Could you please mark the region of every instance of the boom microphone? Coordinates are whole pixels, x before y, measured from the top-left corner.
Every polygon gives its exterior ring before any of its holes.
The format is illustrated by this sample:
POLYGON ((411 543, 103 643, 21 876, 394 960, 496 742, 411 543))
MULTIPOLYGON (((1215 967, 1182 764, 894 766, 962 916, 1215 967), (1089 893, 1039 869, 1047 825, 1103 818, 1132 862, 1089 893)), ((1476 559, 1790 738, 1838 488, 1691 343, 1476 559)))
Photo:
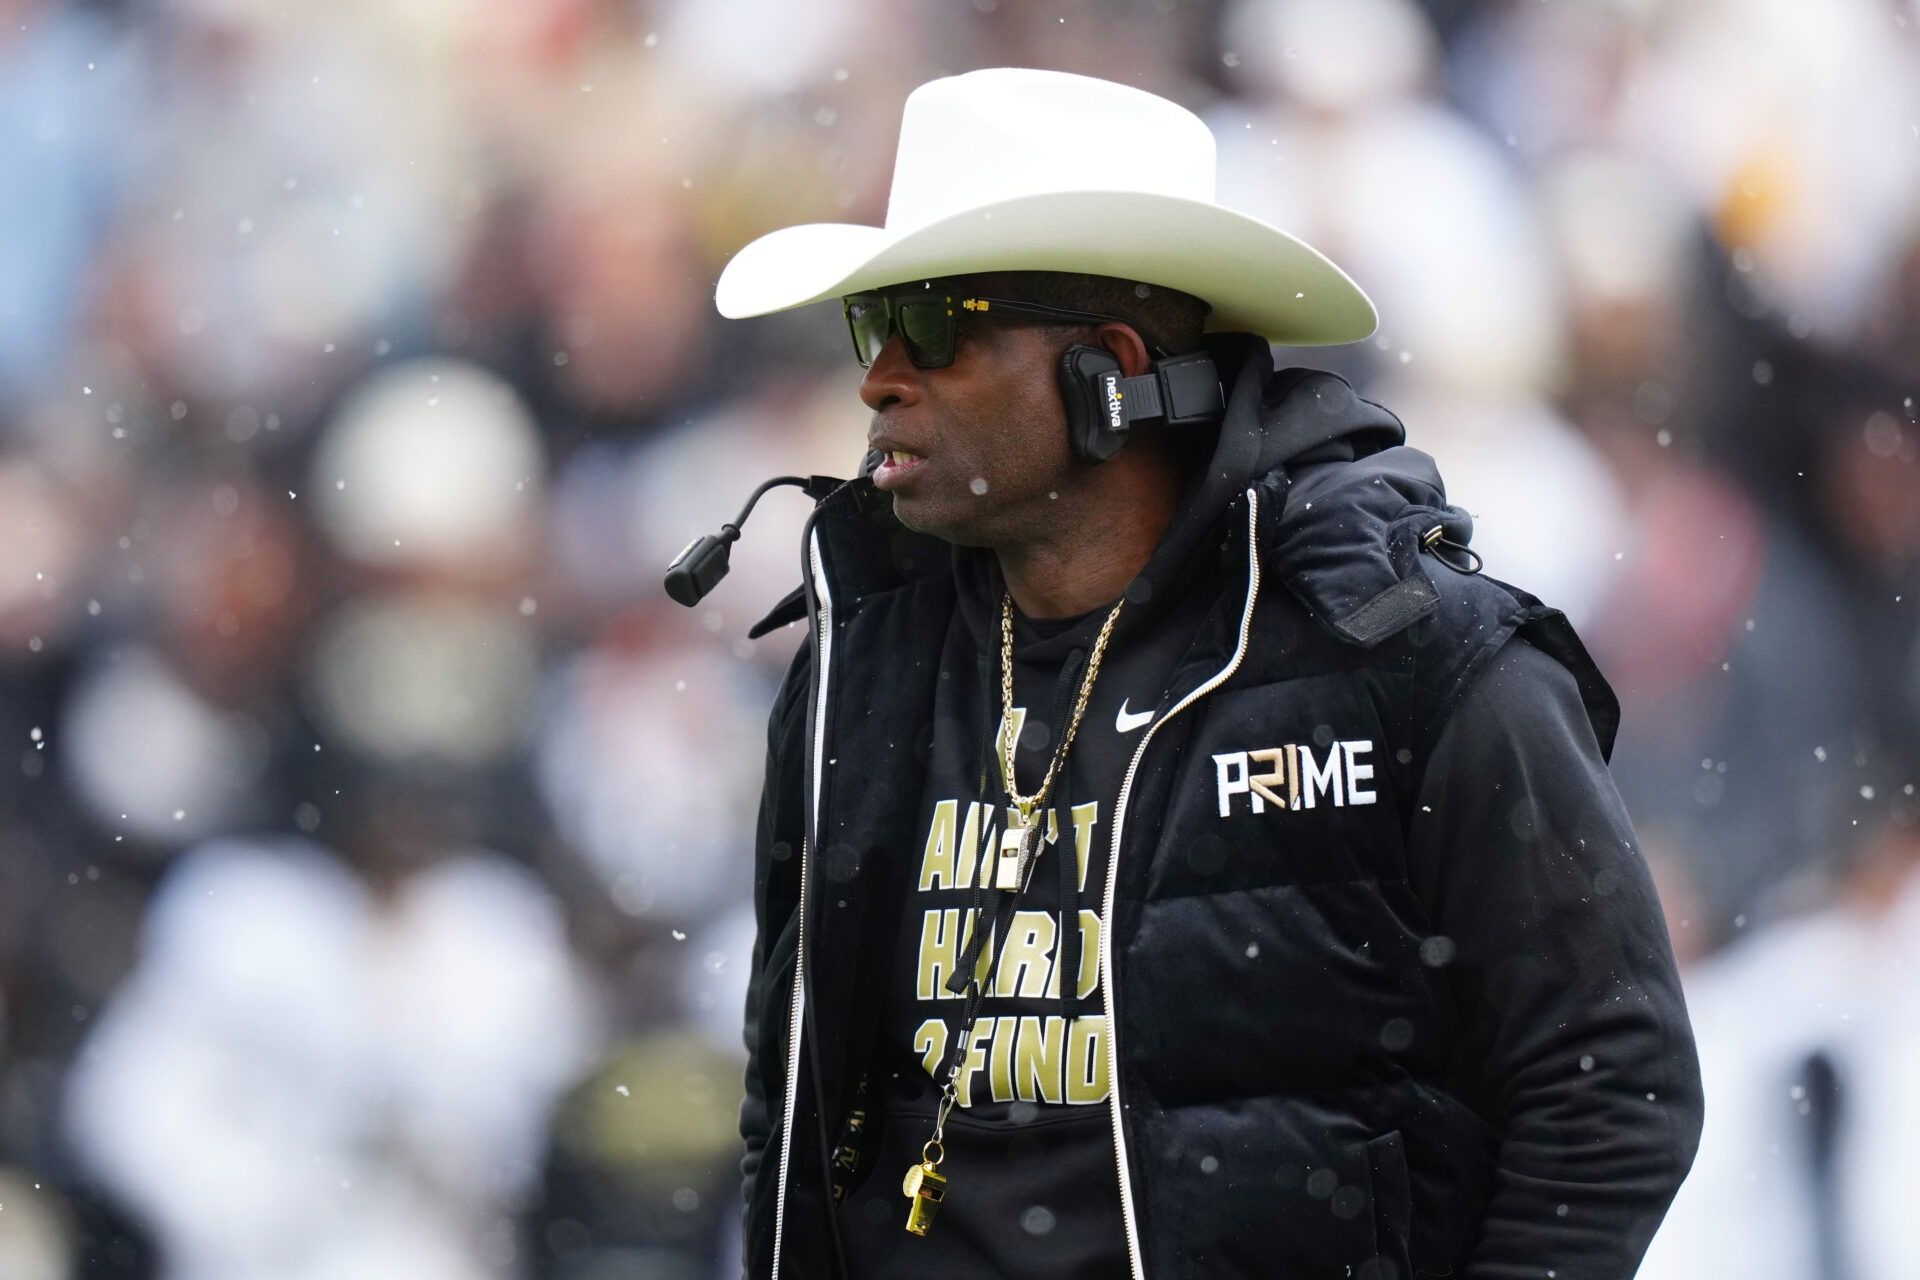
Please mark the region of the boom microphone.
POLYGON ((699 536, 687 545, 668 566, 664 583, 667 594, 682 605, 692 608, 721 581, 729 570, 730 545, 741 537, 741 529, 761 496, 773 488, 783 486, 799 487, 817 502, 844 482, 834 477, 816 476, 781 476, 770 479, 755 489, 734 521, 723 525, 718 534, 699 536))

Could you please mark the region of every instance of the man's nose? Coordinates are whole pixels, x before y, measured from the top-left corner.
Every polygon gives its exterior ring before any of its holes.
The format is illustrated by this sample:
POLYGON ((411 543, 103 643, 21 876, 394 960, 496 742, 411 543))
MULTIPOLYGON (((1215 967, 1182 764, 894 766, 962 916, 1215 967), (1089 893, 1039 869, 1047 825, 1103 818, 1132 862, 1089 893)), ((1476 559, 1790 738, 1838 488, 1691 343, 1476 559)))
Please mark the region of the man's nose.
POLYGON ((910 404, 917 401, 919 388, 918 371, 912 364, 906 353, 903 338, 895 332, 888 339, 867 369, 859 390, 860 397, 867 406, 876 412, 896 402, 910 404))

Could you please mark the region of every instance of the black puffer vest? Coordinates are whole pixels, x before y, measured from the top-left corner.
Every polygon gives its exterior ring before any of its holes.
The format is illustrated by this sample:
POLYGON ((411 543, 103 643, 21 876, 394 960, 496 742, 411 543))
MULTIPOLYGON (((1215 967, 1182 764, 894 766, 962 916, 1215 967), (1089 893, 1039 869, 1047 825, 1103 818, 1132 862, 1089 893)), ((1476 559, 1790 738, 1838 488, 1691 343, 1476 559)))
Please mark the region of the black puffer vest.
MULTIPOLYGON (((1427 757, 1451 707, 1506 640, 1520 632, 1575 673, 1600 743, 1609 747, 1618 714, 1611 693, 1558 613, 1491 579, 1461 572, 1425 549, 1433 531, 1464 544, 1471 528, 1447 503, 1429 458, 1400 446, 1400 424, 1330 375, 1272 369, 1264 344, 1223 344, 1221 366, 1239 368, 1217 450, 1190 503, 1224 519, 1226 585, 1140 742, 1100 855, 1110 859, 1100 962, 1110 1017, 1110 1104, 1135 1276, 1409 1276, 1464 1255, 1486 1194, 1497 1131, 1457 1086, 1460 1013, 1421 948, 1433 932, 1403 866, 1405 839, 1427 757)), ((895 878, 910 849, 941 645, 956 599, 946 549, 876 519, 877 494, 855 481, 822 502, 809 526, 807 553, 813 628, 774 710, 756 889, 761 932, 749 1012, 747 1251, 750 1276, 840 1275, 832 1186, 857 1164, 856 1084, 871 1052, 899 901, 895 878)))

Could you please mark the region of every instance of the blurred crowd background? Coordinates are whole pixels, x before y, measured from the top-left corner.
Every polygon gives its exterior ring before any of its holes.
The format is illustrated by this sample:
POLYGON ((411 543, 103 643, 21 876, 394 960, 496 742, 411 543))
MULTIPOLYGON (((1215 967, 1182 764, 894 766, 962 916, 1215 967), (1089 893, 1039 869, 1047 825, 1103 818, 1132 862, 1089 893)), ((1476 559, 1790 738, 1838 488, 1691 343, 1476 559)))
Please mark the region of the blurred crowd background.
POLYGON ((775 472, 851 474, 864 449, 856 370, 836 307, 727 324, 709 301, 720 265, 754 235, 795 221, 882 221, 901 100, 923 79, 991 64, 1052 67, 1126 79, 1200 111, 1218 135, 1222 200, 1304 236, 1344 265, 1380 304, 1376 339, 1281 359, 1335 368, 1399 413, 1475 517, 1487 567, 1569 611, 1626 704, 1615 767, 1662 887, 1709 1078, 1709 1120, 1699 1162, 1642 1274, 1844 1280, 1917 1275, 1920 1129, 1920 0, 95 0, 0 0, 0 1275, 10 1280, 602 1280, 736 1275, 736 1142, 751 836, 767 702, 799 632, 747 642, 746 628, 796 582, 804 498, 776 490, 734 553, 734 575, 696 612, 665 600, 663 564, 775 472))

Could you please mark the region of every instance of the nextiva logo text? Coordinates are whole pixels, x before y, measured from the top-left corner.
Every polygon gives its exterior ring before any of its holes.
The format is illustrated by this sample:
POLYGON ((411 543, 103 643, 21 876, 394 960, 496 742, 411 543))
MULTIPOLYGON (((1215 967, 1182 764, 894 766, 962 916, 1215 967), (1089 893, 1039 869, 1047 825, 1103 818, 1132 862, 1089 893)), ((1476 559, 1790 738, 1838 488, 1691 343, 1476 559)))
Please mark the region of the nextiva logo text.
POLYGON ((1105 396, 1110 428, 1117 430, 1123 426, 1122 405, 1123 394, 1120 390, 1120 374, 1114 373, 1103 376, 1105 396))
POLYGON ((1311 744, 1290 744, 1265 749, 1214 754, 1219 816, 1231 816, 1234 797, 1245 796, 1251 813, 1264 813, 1270 804, 1282 810, 1313 809, 1321 801, 1337 806, 1375 804, 1378 796, 1369 784, 1374 775, 1374 766, 1363 759, 1373 752, 1372 740, 1337 740, 1328 745, 1324 760, 1317 759, 1311 744))

